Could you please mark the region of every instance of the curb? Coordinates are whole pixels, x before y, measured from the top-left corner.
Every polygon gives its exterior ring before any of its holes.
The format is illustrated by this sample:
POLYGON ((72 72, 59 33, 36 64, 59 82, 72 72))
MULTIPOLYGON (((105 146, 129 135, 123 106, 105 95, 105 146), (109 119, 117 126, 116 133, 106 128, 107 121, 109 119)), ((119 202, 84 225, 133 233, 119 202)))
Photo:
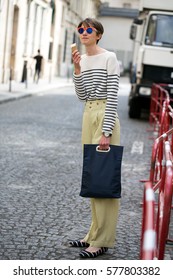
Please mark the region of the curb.
POLYGON ((20 93, 19 91, 17 96, 4 97, 4 99, 0 99, 0 104, 2 104, 7 103, 12 101, 16 101, 20 99, 31 97, 42 92, 46 92, 46 91, 58 89, 66 87, 73 86, 73 83, 66 83, 68 84, 64 84, 57 86, 58 85, 47 88, 45 87, 46 88, 41 88, 38 90, 28 93, 21 93, 21 95, 19 95, 20 93))
POLYGON ((21 96, 18 96, 6 98, 2 100, 0 100, 0 104, 8 103, 9 102, 14 101, 25 98, 33 96, 35 94, 29 93, 21 96))

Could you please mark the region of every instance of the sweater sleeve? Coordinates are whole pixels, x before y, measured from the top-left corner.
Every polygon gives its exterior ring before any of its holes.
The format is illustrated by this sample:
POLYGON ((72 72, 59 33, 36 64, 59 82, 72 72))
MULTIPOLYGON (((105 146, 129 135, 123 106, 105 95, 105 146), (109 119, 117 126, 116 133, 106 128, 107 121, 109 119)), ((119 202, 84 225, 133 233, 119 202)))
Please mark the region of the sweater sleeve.
POLYGON ((75 91, 79 99, 79 100, 84 101, 87 99, 87 96, 83 82, 83 79, 82 74, 77 75, 73 73, 73 79, 75 87, 75 91))
POLYGON ((115 124, 118 101, 119 80, 120 76, 119 64, 118 62, 115 54, 113 52, 109 57, 107 63, 107 101, 106 105, 105 112, 104 120, 102 130, 104 132, 109 132, 111 135, 115 124))

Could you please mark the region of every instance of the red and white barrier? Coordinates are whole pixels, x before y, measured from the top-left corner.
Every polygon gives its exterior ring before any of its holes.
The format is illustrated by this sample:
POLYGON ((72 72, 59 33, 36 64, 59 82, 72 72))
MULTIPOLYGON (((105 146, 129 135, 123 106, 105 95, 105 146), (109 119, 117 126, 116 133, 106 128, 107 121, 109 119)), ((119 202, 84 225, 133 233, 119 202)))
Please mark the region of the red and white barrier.
MULTIPOLYGON (((144 184, 143 207, 142 222, 141 241, 140 258, 147 260, 159 259, 160 260, 164 259, 165 246, 169 235, 169 226, 171 213, 173 193, 173 109, 170 105, 170 98, 168 92, 159 85, 153 84, 152 91, 150 113, 150 124, 153 128, 153 133, 158 136, 154 141, 152 149, 151 162, 149 180, 142 180, 146 183, 144 184), (159 191, 157 204, 154 201, 154 193, 157 189, 159 191)), ((169 241, 173 242, 170 238, 169 241)))
POLYGON ((146 182, 144 186, 143 208, 143 213, 142 228, 141 247, 141 257, 139 257, 143 260, 150 260, 154 259, 154 253, 156 249, 156 236, 155 225, 154 212, 155 202, 154 193, 151 182, 146 182))

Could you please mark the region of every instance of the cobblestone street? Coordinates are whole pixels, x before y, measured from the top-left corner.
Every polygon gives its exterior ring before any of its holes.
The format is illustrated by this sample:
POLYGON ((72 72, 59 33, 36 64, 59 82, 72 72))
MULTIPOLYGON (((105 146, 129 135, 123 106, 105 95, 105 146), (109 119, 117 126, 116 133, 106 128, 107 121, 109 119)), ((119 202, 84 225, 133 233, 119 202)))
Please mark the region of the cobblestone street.
MULTIPOLYGON (((69 239, 83 238, 90 225, 90 208, 89 199, 85 199, 79 196, 82 164, 81 135, 81 124, 83 105, 76 97, 73 86, 47 92, 13 102, 5 103, 0 105, 0 164, 1 168, 0 189, 1 193, 0 200, 0 260, 56 260, 79 259, 80 249, 71 249, 67 243, 69 239)), ((143 184, 138 181, 142 179, 148 179, 152 142, 149 138, 150 134, 146 131, 149 126, 148 120, 144 118, 140 120, 132 120, 128 118, 128 108, 127 104, 129 84, 121 82, 119 96, 119 114, 121 126, 121 143, 124 147, 124 151, 122 167, 122 195, 117 232, 117 240, 115 248, 111 249, 104 255, 97 258, 108 260, 132 260, 139 259, 142 208, 143 184), (135 141, 143 143, 143 150, 132 150, 135 141)), ((173 259, 173 250, 166 249, 166 255, 167 259, 173 259)))

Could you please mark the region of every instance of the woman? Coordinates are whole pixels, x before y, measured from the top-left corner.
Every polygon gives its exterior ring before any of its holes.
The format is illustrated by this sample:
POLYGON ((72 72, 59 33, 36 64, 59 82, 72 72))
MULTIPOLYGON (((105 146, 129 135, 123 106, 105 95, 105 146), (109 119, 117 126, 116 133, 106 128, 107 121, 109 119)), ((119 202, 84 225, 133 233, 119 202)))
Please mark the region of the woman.
MULTIPOLYGON (((101 23, 92 18, 87 18, 78 24, 78 30, 81 43, 85 46, 86 54, 81 56, 78 50, 73 51, 72 56, 74 67, 74 76, 73 74, 76 94, 81 101, 85 101, 85 108, 83 117, 82 134, 82 144, 99 144, 99 149, 104 150, 108 149, 110 144, 116 145, 120 145, 120 126, 117 111, 117 107, 118 99, 117 95, 119 87, 119 75, 120 75, 118 62, 115 53, 106 50, 98 46, 98 43, 102 36, 104 29, 101 23)), ((109 199, 91 198, 92 221, 90 229, 86 236, 83 239, 79 240, 70 241, 69 244, 74 247, 86 247, 86 249, 80 252, 80 256, 84 258, 94 258, 106 252, 108 248, 114 246, 117 220, 119 207, 119 199, 109 199)))

